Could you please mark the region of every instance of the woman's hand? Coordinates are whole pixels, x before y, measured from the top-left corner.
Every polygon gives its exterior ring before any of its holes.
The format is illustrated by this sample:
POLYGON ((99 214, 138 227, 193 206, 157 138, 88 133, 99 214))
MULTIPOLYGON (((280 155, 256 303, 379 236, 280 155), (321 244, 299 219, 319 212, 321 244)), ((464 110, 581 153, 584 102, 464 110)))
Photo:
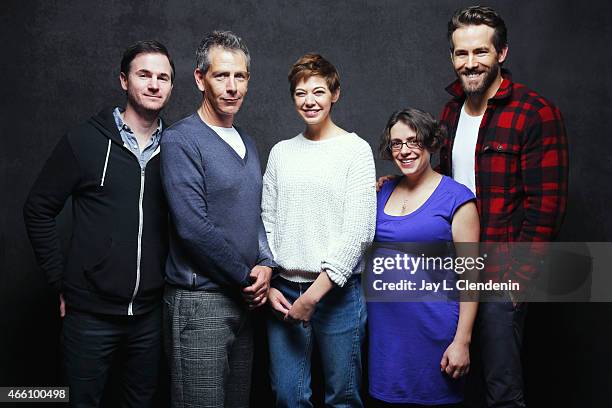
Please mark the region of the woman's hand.
POLYGON ((384 184, 388 181, 392 180, 398 177, 397 175, 386 175, 378 178, 376 185, 376 191, 379 192, 384 184))
POLYGON ((444 353, 440 364, 441 370, 454 379, 456 379, 468 373, 470 365, 469 350, 469 344, 464 342, 453 341, 448 347, 444 353))
POLYGON ((305 292, 295 301, 289 311, 286 319, 294 323, 302 323, 304 327, 307 327, 316 308, 317 301, 312 298, 308 292, 305 292))
POLYGON ((268 299, 274 313, 278 318, 282 320, 286 320, 289 312, 292 306, 291 304, 277 288, 271 287, 268 293, 268 299))

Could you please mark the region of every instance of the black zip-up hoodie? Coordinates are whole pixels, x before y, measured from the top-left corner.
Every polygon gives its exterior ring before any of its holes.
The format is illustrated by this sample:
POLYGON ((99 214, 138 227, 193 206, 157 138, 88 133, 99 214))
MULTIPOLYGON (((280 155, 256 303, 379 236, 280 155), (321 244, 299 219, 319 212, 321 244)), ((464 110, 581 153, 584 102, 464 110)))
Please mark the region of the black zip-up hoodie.
POLYGON ((136 157, 124 145, 110 108, 101 112, 63 137, 45 164, 28 197, 24 207, 24 217, 28 233, 39 264, 46 274, 48 282, 59 292, 63 293, 67 307, 89 312, 117 315, 141 314, 151 310, 161 302, 168 241, 168 226, 167 206, 160 181, 160 157, 157 150, 142 171, 136 157), (68 197, 72 197, 73 226, 71 244, 66 259, 62 255, 54 219, 63 207, 68 197))

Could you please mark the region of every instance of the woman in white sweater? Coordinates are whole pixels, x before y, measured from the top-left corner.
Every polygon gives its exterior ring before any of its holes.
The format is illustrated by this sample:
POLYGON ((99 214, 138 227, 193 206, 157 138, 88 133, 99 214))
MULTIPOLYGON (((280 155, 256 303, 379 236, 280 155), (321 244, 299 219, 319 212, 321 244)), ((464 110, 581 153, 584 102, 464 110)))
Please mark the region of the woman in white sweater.
POLYGON ((296 110, 306 124, 305 131, 290 139, 279 142, 271 150, 264 178, 262 216, 272 251, 283 272, 272 283, 269 295, 270 304, 276 317, 268 319, 271 382, 278 407, 311 407, 310 369, 312 348, 315 341, 320 351, 325 384, 325 406, 359 407, 363 405, 359 394, 361 382, 361 347, 364 337, 366 311, 359 280, 360 260, 364 249, 373 239, 376 212, 375 169, 370 145, 354 133, 347 132, 333 122, 329 113, 341 94, 338 73, 333 65, 318 54, 308 54, 298 60, 289 72, 290 91, 296 110))

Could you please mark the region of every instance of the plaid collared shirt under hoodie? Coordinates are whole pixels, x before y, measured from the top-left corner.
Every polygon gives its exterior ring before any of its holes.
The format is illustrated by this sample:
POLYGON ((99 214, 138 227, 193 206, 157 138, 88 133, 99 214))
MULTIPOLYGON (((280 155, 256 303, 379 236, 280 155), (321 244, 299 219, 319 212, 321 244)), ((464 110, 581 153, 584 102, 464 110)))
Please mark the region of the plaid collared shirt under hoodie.
MULTIPOLYGON (((489 100, 479 130, 475 154, 475 172, 477 205, 481 223, 481 242, 548 242, 554 239, 560 228, 566 209, 568 190, 568 141, 561 113, 553 104, 524 85, 513 82, 509 71, 502 70, 503 81, 494 97, 489 100)), ((444 107, 441 117, 442 124, 446 127, 448 134, 440 153, 440 169, 443 174, 452 175, 452 148, 465 95, 458 80, 445 89, 454 97, 444 107)), ((529 267, 522 271, 513 271, 521 279, 529 279, 529 267)))

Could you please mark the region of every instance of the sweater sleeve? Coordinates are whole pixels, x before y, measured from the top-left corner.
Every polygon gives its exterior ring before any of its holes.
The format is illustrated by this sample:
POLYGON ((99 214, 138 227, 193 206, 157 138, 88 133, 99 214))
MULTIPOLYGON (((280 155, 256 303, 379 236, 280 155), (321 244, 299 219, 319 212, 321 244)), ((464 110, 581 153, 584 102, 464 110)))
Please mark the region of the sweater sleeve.
POLYGON ((161 151, 161 170, 162 182, 166 195, 172 220, 181 243, 186 249, 191 257, 191 261, 197 266, 199 270, 205 271, 212 280, 220 285, 234 287, 238 286, 245 287, 249 285, 250 281, 249 275, 250 269, 242 259, 241 255, 227 242, 222 234, 209 218, 207 212, 206 191, 203 165, 200 156, 195 147, 183 138, 181 134, 170 129, 164 135, 161 151))
POLYGON ((23 212, 25 224, 38 264, 45 273, 48 281, 59 293, 62 289, 62 281, 64 262, 57 230, 55 218, 63 208, 66 201, 78 184, 80 177, 80 169, 69 142, 68 137, 64 136, 59 142, 43 167, 28 196, 24 206, 23 212))
POLYGON ((277 267, 277 265, 274 261, 272 253, 268 243, 267 236, 263 223, 260 220, 258 231, 259 253, 257 265, 263 266, 267 266, 273 268, 277 267))
POLYGON ((270 153, 263 179, 262 202, 262 219, 265 230, 267 241, 273 256, 275 256, 274 239, 274 231, 276 223, 277 194, 276 175, 276 150, 274 147, 270 153))
POLYGON ((276 192, 276 156, 274 147, 270 152, 266 169, 263 178, 262 201, 262 211, 261 215, 262 221, 259 238, 260 246, 260 258, 262 255, 262 248, 268 259, 266 263, 259 262, 260 265, 269 266, 274 268, 274 277, 279 273, 278 266, 274 261, 273 234, 276 218, 276 201, 277 197, 276 192), (265 243, 265 246, 261 243, 265 243))
POLYGON ((347 185, 343 203, 344 215, 341 230, 336 232, 338 236, 332 240, 332 244, 322 262, 322 269, 327 271, 330 279, 340 287, 344 285, 353 272, 363 253, 364 245, 369 245, 372 241, 374 235, 376 211, 375 168, 371 148, 364 142, 359 148, 356 154, 351 161, 346 179, 347 185))

